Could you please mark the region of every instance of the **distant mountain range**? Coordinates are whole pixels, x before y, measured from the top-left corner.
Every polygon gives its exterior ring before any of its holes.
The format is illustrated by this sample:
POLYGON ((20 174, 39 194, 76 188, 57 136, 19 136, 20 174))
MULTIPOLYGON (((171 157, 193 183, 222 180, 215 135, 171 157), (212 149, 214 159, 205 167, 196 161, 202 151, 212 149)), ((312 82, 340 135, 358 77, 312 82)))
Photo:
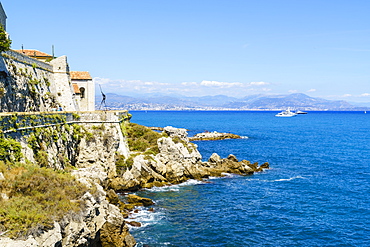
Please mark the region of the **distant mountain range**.
MULTIPOLYGON (((133 97, 109 93, 106 96, 106 104, 108 108, 113 109, 140 110, 284 110, 289 108, 293 110, 316 111, 359 111, 370 110, 370 107, 355 106, 345 101, 335 101, 311 97, 305 94, 300 93, 285 95, 253 95, 240 98, 231 97, 223 95, 196 97, 190 97, 178 95, 174 96, 150 95, 133 97)), ((101 96, 96 96, 97 108, 99 108, 101 100, 101 96)))

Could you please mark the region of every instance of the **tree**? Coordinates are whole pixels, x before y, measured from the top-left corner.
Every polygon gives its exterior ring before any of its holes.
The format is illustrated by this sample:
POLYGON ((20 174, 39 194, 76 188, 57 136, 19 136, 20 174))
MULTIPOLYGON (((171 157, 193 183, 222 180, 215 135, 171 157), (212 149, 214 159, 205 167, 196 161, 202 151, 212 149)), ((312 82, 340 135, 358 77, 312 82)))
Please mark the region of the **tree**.
POLYGON ((0 52, 6 51, 10 49, 10 46, 12 42, 9 38, 8 40, 8 36, 4 29, 2 25, 0 23, 0 52))

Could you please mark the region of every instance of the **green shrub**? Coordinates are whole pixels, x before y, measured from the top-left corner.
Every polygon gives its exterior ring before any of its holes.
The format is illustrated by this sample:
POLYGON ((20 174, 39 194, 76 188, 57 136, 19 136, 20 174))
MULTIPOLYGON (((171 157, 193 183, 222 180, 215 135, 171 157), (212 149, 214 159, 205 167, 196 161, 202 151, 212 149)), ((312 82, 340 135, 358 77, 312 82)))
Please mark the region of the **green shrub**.
POLYGON ((132 156, 128 158, 125 162, 125 167, 130 168, 133 166, 134 162, 134 156, 133 158, 132 156))
POLYGON ((163 136, 159 133, 154 131, 144 126, 133 123, 129 123, 126 127, 125 129, 126 135, 128 139, 128 144, 131 151, 135 151, 144 152, 151 150, 153 154, 157 154, 159 151, 157 143, 157 140, 163 136))
POLYGON ((86 132, 85 135, 86 133, 86 140, 87 142, 91 142, 95 140, 95 138, 94 134, 90 132, 86 132))
POLYGON ((105 130, 105 126, 102 122, 102 124, 97 126, 95 125, 92 126, 92 129, 95 130, 105 130))
POLYGON ((5 161, 14 162, 18 162, 23 156, 21 150, 22 149, 21 144, 13 139, 1 138, 0 139, 0 160, 5 161))
POLYGON ((8 38, 3 26, 1 24, 0 26, 0 52, 6 51, 10 50, 10 48, 12 41, 9 39, 8 38))
POLYGON ((48 78, 44 77, 44 80, 47 87, 50 87, 51 84, 48 78))
POLYGON ((72 116, 74 120, 79 120, 80 119, 80 115, 76 113, 72 113, 72 116))
POLYGON ((1 87, 0 90, 0 98, 4 97, 5 93, 5 88, 1 87))
POLYGON ((48 159, 48 155, 47 152, 43 151, 38 151, 35 155, 35 160, 40 167, 48 167, 49 163, 48 159))
POLYGON ((1 192, 6 192, 9 198, 8 200, 0 201, 0 231, 7 231, 6 236, 14 238, 23 237, 29 234, 52 226, 53 222, 57 221, 70 212, 79 212, 83 207, 78 200, 82 195, 88 191, 86 187, 74 179, 69 173, 57 172, 51 169, 45 168, 41 168, 35 165, 15 164, 10 168, 0 161, 0 170, 4 175, 6 179, 0 182, 0 188, 1 192))

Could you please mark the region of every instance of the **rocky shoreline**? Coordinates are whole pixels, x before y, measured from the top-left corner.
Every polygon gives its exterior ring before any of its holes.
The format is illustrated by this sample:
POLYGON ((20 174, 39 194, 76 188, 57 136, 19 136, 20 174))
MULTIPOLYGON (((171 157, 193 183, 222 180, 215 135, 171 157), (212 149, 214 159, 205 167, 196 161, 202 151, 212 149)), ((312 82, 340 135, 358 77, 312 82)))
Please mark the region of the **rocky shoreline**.
POLYGON ((247 138, 235 134, 229 133, 225 133, 215 132, 217 131, 210 132, 206 131, 206 132, 196 134, 195 136, 191 137, 189 137, 189 141, 198 141, 215 140, 219 140, 232 139, 236 139, 247 138))
MULTIPOLYGON (((191 179, 201 180, 211 177, 220 177, 227 173, 231 173, 243 175, 249 175, 269 168, 269 164, 265 163, 261 165, 244 160, 239 161, 234 155, 230 155, 226 158, 222 158, 214 152, 207 161, 203 161, 196 144, 190 142, 186 129, 181 129, 168 126, 164 128, 158 139, 152 140, 157 144, 153 151, 147 149, 142 152, 129 150, 130 137, 125 134, 128 127, 112 125, 108 127, 85 126, 86 132, 91 131, 95 137, 93 138, 81 134, 81 138, 74 149, 76 153, 72 153, 76 169, 71 172, 76 179, 94 191, 85 193, 80 200, 84 205, 83 210, 77 214, 67 215, 60 221, 55 221, 53 228, 46 228, 21 240, 13 240, 4 236, 0 236, 0 245, 8 247, 41 246, 101 246, 132 247, 136 245, 135 240, 129 232, 128 224, 139 228, 141 224, 130 219, 131 214, 137 211, 138 206, 150 207, 154 202, 148 198, 141 198, 131 193, 144 188, 167 186, 178 184, 191 179), (118 150, 122 153, 126 153, 126 161, 132 158, 132 163, 126 165, 123 171, 117 172, 117 161, 120 156, 118 150), (122 199, 118 194, 124 195, 122 199)), ((53 155, 73 144, 72 140, 66 147, 60 143, 56 143, 50 146, 48 152, 53 155)), ((28 159, 32 159, 32 151, 24 145, 28 159)), ((68 131, 61 129, 62 134, 69 136, 68 131)), ((145 135, 139 138, 152 138, 145 135)), ((44 138, 40 133, 40 141, 44 138)))
POLYGON ((214 153, 206 162, 202 161, 202 157, 197 148, 196 144, 190 142, 186 129, 176 128, 169 126, 164 128, 164 132, 168 137, 159 138, 157 142, 158 144, 159 153, 155 155, 141 154, 136 156, 133 160, 133 164, 131 168, 127 169, 121 177, 117 177, 109 181, 109 187, 115 191, 121 192, 134 191, 143 188, 150 188, 154 186, 160 187, 161 186, 181 183, 191 179, 200 179, 207 178, 211 176, 223 176, 223 173, 232 173, 242 175, 249 175, 263 170, 269 168, 269 164, 265 163, 260 166, 256 163, 252 163, 246 160, 239 160, 232 154, 227 157, 222 159, 218 154, 214 153))
MULTIPOLYGON (((158 140, 159 153, 156 155, 149 155, 140 154, 134 158, 134 162, 131 168, 126 170, 122 177, 117 177, 109 181, 109 186, 114 199, 109 200, 127 213, 125 216, 129 218, 132 212, 137 212, 136 206, 144 206, 149 207, 154 204, 149 198, 144 198, 129 193, 145 188, 169 186, 184 182, 190 179, 202 180, 211 177, 221 177, 228 173, 243 175, 251 175, 255 172, 261 172, 265 169, 269 169, 269 163, 260 164, 256 163, 252 163, 246 160, 239 161, 236 156, 231 154, 226 158, 222 158, 214 152, 207 161, 202 161, 202 157, 199 152, 196 145, 190 142, 185 129, 181 129, 170 127, 164 127, 163 132, 169 137, 163 137, 158 140), (115 192, 119 193, 126 194, 125 202, 118 201, 115 192)), ((140 227, 142 223, 130 220, 125 222, 135 227, 140 227)))
MULTIPOLYGON (((242 136, 230 133, 223 133, 215 131, 211 132, 207 131, 200 133, 198 133, 192 137, 188 137, 188 140, 191 141, 197 141, 216 140, 235 139, 249 138, 247 137, 242 137, 242 136)), ((165 128, 159 127, 148 127, 152 130, 159 131, 165 131, 165 128)))

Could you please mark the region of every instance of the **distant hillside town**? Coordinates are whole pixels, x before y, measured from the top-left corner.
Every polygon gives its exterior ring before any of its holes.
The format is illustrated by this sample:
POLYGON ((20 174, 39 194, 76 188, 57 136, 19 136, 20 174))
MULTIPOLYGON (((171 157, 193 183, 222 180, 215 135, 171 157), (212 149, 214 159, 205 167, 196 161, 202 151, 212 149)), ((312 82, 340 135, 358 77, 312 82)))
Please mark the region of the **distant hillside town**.
MULTIPOLYGON (((252 95, 241 98, 230 97, 223 95, 198 97, 176 96, 150 95, 144 95, 135 97, 131 96, 127 96, 109 93, 107 96, 107 107, 111 109, 144 110, 244 110, 267 111, 276 111, 285 110, 289 108, 293 110, 312 111, 362 111, 369 110, 370 106, 356 106, 344 101, 335 101, 311 97, 307 95, 298 93, 286 95, 252 95)), ((96 101, 102 100, 98 95, 96 101)))
MULTIPOLYGON (((0 112, 49 111, 95 111, 95 87, 91 75, 85 71, 71 71, 66 56, 56 57, 35 49, 22 49, 18 50, 8 50, 1 53, 0 60, 0 112)), ((7 16, 0 2, 0 22, 5 32, 6 28, 7 16)))

